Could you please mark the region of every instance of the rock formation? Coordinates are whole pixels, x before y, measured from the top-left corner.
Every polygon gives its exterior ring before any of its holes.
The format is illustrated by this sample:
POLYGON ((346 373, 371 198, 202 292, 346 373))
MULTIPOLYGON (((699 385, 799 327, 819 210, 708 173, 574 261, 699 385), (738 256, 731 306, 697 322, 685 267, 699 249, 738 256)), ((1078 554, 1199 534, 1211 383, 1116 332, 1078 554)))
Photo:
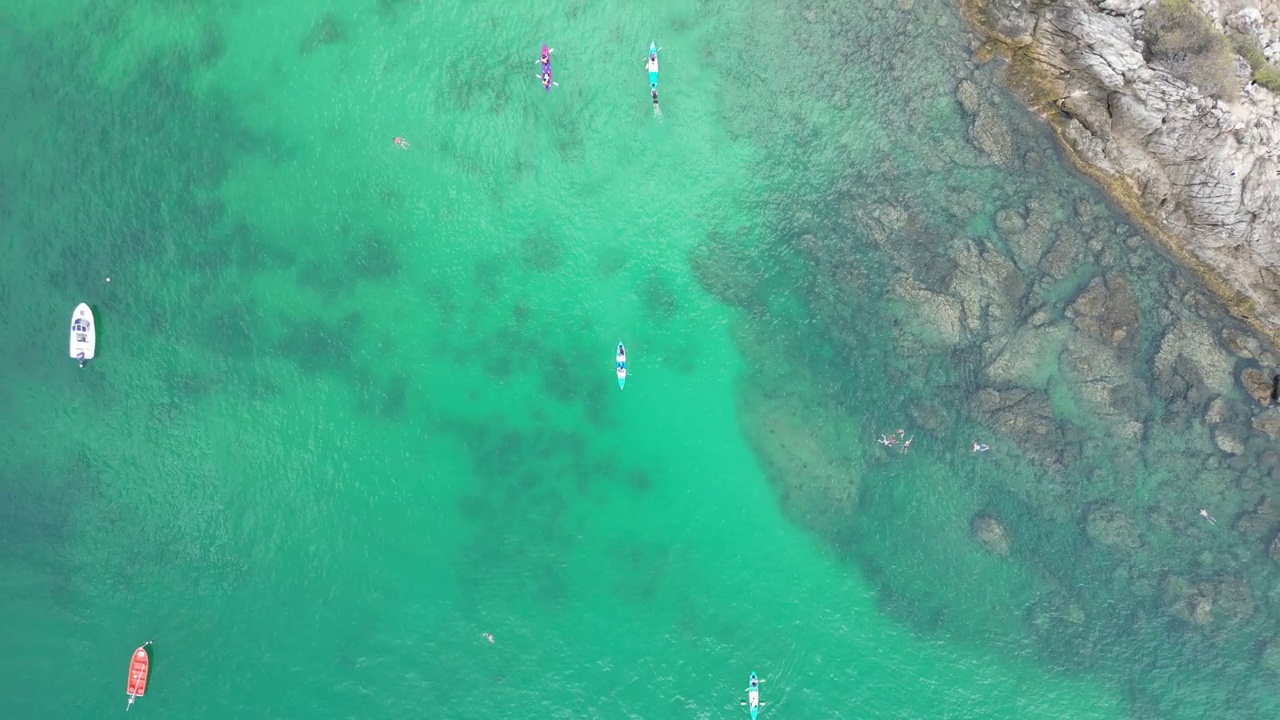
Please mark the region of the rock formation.
POLYGON ((1085 527, 1087 536, 1096 543, 1126 550, 1134 550, 1143 545, 1138 533, 1131 520, 1119 509, 1109 504, 1089 509, 1085 517, 1085 527))
MULTIPOLYGON (((1273 91, 1251 81, 1249 64, 1226 50, 1228 35, 1259 49, 1253 59, 1280 63, 1280 0, 1195 0, 1223 47, 1222 67, 1212 79, 1176 54, 1161 56, 1151 18, 1170 0, 962 0, 967 18, 990 42, 981 54, 1003 53, 1011 59, 1009 82, 1054 128, 1074 161, 1104 184, 1118 201, 1180 260, 1200 273, 1237 314, 1280 345, 1280 100, 1273 91)), ((998 134, 980 130, 975 122, 974 141, 985 148, 998 142, 998 134)))
POLYGON ((1007 531, 999 521, 990 515, 983 514, 974 517, 971 522, 971 535, 985 550, 998 557, 1004 557, 1008 555, 1010 550, 1010 543, 1007 531))
POLYGON ((1258 368, 1246 368, 1241 374, 1241 382, 1247 393, 1265 407, 1270 404, 1273 383, 1271 375, 1258 368))

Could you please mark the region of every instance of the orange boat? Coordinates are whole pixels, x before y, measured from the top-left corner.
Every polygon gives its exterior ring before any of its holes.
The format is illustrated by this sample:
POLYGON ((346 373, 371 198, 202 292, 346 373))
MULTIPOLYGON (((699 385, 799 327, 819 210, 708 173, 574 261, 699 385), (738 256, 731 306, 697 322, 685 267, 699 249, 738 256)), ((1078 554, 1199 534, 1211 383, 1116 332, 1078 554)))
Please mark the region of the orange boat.
POLYGON ((127 685, 128 703, 126 709, 130 709, 135 699, 144 696, 146 688, 149 670, 149 656, 146 648, 152 643, 148 641, 134 651, 130 664, 128 681, 127 685))

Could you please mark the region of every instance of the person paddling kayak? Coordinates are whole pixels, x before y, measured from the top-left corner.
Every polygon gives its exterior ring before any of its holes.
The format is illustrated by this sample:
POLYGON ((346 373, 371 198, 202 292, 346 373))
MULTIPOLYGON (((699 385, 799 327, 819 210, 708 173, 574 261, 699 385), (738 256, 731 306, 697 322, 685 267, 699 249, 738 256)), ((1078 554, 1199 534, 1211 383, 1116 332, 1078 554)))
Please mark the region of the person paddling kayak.
POLYGON ((767 703, 759 701, 759 687, 763 680, 759 679, 756 673, 752 672, 750 676, 749 684, 746 690, 749 699, 741 704, 749 707, 752 720, 756 720, 760 708, 767 703))
POLYGON ((658 84, 659 68, 658 53, 661 49, 655 43, 651 42, 648 56, 646 62, 646 68, 649 78, 651 93, 651 98, 655 112, 660 112, 658 93, 657 88, 658 84))
POLYGON ((545 91, 549 91, 552 85, 558 87, 558 83, 553 81, 552 75, 550 55, 554 52, 554 48, 549 48, 544 44, 541 49, 541 53, 540 57, 536 62, 541 64, 541 72, 539 76, 545 91))
POLYGON ((627 375, 626 358, 626 351, 623 343, 619 342, 617 346, 616 359, 616 374, 619 388, 624 389, 627 375))

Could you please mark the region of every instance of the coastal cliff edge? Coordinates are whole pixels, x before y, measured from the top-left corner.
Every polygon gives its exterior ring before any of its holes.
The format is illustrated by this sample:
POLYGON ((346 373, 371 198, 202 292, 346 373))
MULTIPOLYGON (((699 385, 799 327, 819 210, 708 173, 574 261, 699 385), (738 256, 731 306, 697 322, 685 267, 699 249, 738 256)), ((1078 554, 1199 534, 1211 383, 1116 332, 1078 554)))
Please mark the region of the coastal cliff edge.
POLYGON ((1268 63, 1266 73, 1280 65, 1280 0, 960 0, 961 11, 983 40, 975 55, 979 61, 1001 56, 1009 60, 1008 85, 1055 130, 1067 154, 1085 172, 1099 181, 1123 208, 1181 262, 1197 272, 1232 311, 1280 347, 1280 97, 1259 81, 1250 64, 1268 63), (1160 47, 1155 21, 1171 17, 1198 22, 1206 43, 1191 43, 1191 53, 1160 47), (1221 71, 1213 78, 1194 52, 1214 53, 1221 71))

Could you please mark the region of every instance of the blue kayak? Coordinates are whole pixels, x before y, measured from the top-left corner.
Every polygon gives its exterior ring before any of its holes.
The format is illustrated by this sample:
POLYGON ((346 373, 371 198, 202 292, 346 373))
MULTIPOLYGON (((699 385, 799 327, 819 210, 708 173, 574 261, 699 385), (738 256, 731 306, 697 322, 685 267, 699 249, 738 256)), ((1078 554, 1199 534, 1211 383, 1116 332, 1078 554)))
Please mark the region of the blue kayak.
POLYGON ((623 343, 619 342, 617 346, 616 363, 616 372, 618 384, 620 389, 624 389, 626 378, 626 352, 623 343))
POLYGON ((654 107, 655 115, 660 113, 658 94, 658 78, 659 74, 658 49, 655 42, 651 42, 649 52, 646 63, 649 79, 651 91, 651 99, 654 107))
POLYGON ((651 91, 656 91, 658 86, 659 69, 656 43, 651 42, 647 63, 648 73, 651 91))

